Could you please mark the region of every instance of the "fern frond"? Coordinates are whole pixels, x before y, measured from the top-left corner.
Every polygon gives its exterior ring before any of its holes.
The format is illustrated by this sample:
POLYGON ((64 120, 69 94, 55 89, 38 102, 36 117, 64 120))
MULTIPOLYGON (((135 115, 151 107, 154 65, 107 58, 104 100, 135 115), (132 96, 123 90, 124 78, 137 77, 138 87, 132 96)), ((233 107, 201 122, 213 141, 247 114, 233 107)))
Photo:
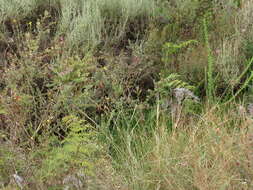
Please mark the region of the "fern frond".
POLYGON ((47 178, 58 176, 65 172, 68 172, 68 170, 79 169, 85 166, 85 171, 91 173, 91 169, 94 165, 93 161, 93 154, 98 151, 99 147, 96 140, 96 133, 88 123, 84 120, 72 115, 68 115, 62 119, 64 126, 69 130, 68 134, 65 138, 61 143, 61 146, 57 147, 52 147, 52 150, 48 153, 47 153, 46 157, 38 174, 41 178, 46 180, 47 178))
POLYGON ((167 77, 162 79, 158 82, 157 82, 155 90, 158 93, 162 96, 166 95, 167 97, 170 93, 171 95, 172 90, 178 88, 186 88, 184 89, 194 90, 194 86, 191 85, 186 82, 185 82, 180 79, 180 75, 176 74, 177 73, 173 73, 167 76, 167 77))
POLYGON ((170 42, 165 43, 163 48, 167 55, 170 55, 176 53, 183 48, 186 48, 193 44, 197 44, 198 42, 195 40, 187 40, 189 41, 185 41, 179 44, 170 43, 170 42))

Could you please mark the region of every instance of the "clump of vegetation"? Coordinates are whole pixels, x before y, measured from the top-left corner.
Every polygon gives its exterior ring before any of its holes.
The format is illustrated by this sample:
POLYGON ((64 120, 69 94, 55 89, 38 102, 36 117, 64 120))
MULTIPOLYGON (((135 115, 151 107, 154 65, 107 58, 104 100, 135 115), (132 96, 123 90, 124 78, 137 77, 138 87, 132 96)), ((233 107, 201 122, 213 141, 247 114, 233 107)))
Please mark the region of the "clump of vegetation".
POLYGON ((252 125, 252 87, 253 41, 252 24, 253 5, 251 0, 224 0, 220 1, 198 0, 72 0, 26 0, 12 1, 0 0, 0 189, 63 189, 160 189, 204 189, 252 189, 252 125))
MULTIPOLYGON (((252 122, 250 118, 244 118, 237 113, 231 106, 230 111, 226 111, 222 108, 218 106, 204 111, 198 116, 202 119, 192 117, 190 121, 188 116, 185 115, 185 109, 184 109, 177 128, 172 131, 168 130, 168 115, 162 115, 159 126, 160 127, 156 127, 149 121, 139 124, 140 120, 135 121, 133 125, 137 127, 133 129, 127 129, 123 127, 131 124, 133 120, 127 120, 122 124, 118 123, 119 128, 115 136, 109 138, 108 141, 111 142, 114 153, 116 167, 123 173, 127 180, 130 189, 190 189, 214 189, 227 188, 235 189, 239 188, 246 189, 251 189, 253 184, 251 180, 253 174, 251 168, 251 164, 252 160, 248 157, 251 153, 250 143, 248 140, 248 131, 247 126, 252 122), (148 133, 143 132, 142 126, 149 129, 148 133)), ((134 117, 139 117, 137 113, 134 117)))

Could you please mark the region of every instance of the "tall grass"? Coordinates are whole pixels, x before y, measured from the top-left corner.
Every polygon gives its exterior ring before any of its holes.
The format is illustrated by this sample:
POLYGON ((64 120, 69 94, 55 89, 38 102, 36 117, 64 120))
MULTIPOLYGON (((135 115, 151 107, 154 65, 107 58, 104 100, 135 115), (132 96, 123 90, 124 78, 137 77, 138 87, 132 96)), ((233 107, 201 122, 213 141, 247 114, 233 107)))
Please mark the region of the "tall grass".
POLYGON ((31 12, 34 8, 36 8, 38 1, 36 0, 23 0, 17 1, 19 0, 11 1, 1 0, 0 3, 0 15, 1 17, 0 22, 4 21, 7 18, 16 17, 20 16, 21 17, 26 14, 31 12))
POLYGON ((228 85, 231 89, 235 88, 238 83, 237 79, 240 78, 241 80, 241 74, 248 66, 247 61, 253 56, 250 54, 243 51, 245 44, 247 44, 252 35, 252 19, 251 21, 252 15, 253 5, 251 1, 246 0, 246 1, 241 2, 241 8, 237 11, 234 10, 234 3, 231 2, 226 4, 224 2, 224 10, 220 12, 224 18, 227 18, 227 23, 229 23, 232 33, 228 35, 221 33, 222 39, 218 44, 216 50, 217 56, 215 60, 215 64, 219 73, 219 77, 225 85, 228 85), (234 13, 229 15, 227 10, 234 13))
MULTIPOLYGON (((147 133, 137 128, 125 129, 119 126, 117 135, 109 138, 109 144, 111 144, 111 149, 115 151, 113 158, 115 161, 115 167, 118 168, 118 172, 122 174, 132 190, 154 189, 165 190, 189 190, 198 189, 202 190, 225 189, 229 189, 233 190, 240 189, 250 190, 253 186, 252 179, 253 175, 250 164, 252 161, 249 156, 251 151, 249 147, 249 141, 247 141, 248 129, 252 124, 252 120, 246 117, 237 116, 236 106, 228 107, 229 111, 225 111, 225 109, 219 106, 208 109, 199 116, 199 119, 195 119, 185 125, 181 118, 181 126, 173 133, 166 129, 166 123, 160 122, 160 126, 156 127, 148 127, 152 130, 147 133)), ((142 126, 149 125, 151 124, 147 122, 142 126)), ((127 119, 125 124, 128 125, 127 119)))

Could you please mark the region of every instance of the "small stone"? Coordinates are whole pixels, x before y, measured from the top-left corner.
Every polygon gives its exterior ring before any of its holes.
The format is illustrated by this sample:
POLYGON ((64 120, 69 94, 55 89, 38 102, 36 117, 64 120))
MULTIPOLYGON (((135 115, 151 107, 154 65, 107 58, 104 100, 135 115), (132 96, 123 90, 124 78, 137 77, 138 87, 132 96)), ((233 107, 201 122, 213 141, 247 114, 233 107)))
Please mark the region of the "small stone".
POLYGON ((178 103, 181 104, 183 100, 189 98, 194 100, 198 102, 199 100, 199 98, 193 94, 194 93, 189 90, 190 89, 183 88, 175 88, 173 91, 178 103))
POLYGON ((16 183, 19 187, 19 188, 23 189, 24 183, 24 179, 20 176, 16 174, 13 174, 13 177, 16 183))

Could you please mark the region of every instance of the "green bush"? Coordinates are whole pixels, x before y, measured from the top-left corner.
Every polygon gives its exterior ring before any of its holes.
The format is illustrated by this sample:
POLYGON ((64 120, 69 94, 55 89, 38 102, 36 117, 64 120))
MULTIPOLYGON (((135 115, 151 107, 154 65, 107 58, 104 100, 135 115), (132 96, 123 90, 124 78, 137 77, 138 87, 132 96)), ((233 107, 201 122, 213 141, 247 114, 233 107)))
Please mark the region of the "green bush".
POLYGON ((67 116, 63 118, 63 124, 67 126, 65 128, 68 132, 68 134, 64 140, 60 142, 58 146, 55 146, 52 143, 52 142, 56 143, 54 139, 51 143, 53 146, 48 146, 45 148, 49 149, 45 153, 45 158, 43 158, 44 161, 42 162, 41 167, 36 173, 37 177, 43 181, 41 182, 46 182, 55 181, 52 179, 56 179, 69 173, 82 169, 85 174, 89 174, 93 173, 93 169, 96 158, 95 157, 96 153, 101 149, 97 143, 96 134, 93 128, 85 121, 81 120, 74 116, 67 116))

